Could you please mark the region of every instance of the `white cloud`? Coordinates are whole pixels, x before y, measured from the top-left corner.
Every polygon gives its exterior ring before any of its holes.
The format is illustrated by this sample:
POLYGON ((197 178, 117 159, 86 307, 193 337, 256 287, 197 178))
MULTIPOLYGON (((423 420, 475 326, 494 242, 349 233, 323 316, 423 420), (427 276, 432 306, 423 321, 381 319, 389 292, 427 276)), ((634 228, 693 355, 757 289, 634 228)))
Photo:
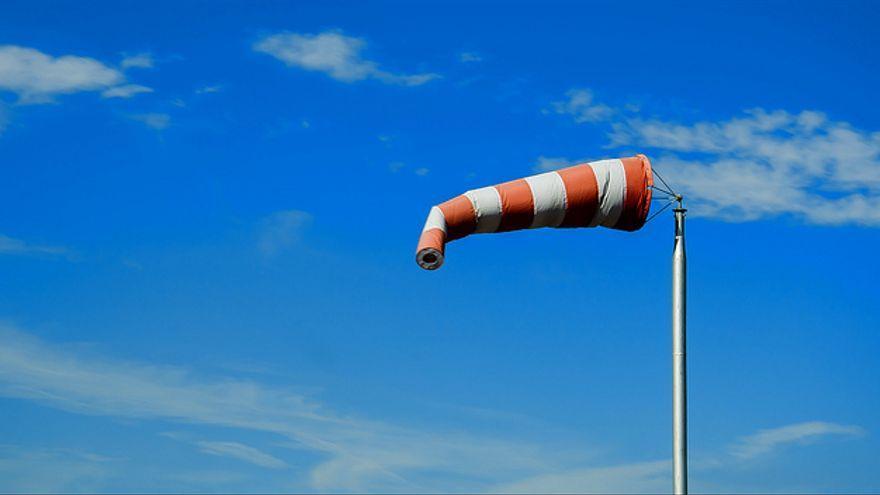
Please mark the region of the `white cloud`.
POLYGON ((542 155, 538 157, 532 171, 539 172, 547 172, 559 169, 573 164, 575 162, 569 158, 561 157, 547 157, 542 155))
POLYGON ((274 213, 262 221, 259 235, 258 246, 261 253, 266 256, 272 256, 296 244, 299 240, 304 229, 311 223, 312 217, 309 213, 299 210, 285 210, 274 213))
POLYGON ((832 121, 819 112, 805 111, 798 113, 753 109, 743 116, 719 122, 701 122, 685 125, 657 120, 634 119, 615 125, 612 135, 613 145, 641 146, 666 151, 656 162, 658 167, 687 198, 696 214, 732 221, 746 221, 786 214, 793 214, 811 223, 831 225, 848 223, 880 227, 880 133, 860 130, 845 122, 832 121))
POLYGON ((170 126, 171 120, 170 115, 163 113, 146 113, 144 114, 139 114, 131 115, 130 118, 143 124, 155 130, 163 130, 170 126))
POLYGON ((67 248, 56 246, 41 245, 29 243, 25 241, 0 234, 0 255, 6 254, 9 255, 37 255, 60 256, 69 256, 70 252, 67 248))
POLYGON ((125 85, 117 86, 104 90, 100 95, 105 98, 129 98, 137 94, 146 93, 152 93, 153 89, 145 86, 134 84, 129 84, 125 85))
POLYGON ((684 197, 693 215, 732 221, 751 221, 786 214, 794 215, 810 223, 828 225, 851 224, 880 227, 880 132, 859 129, 848 123, 829 119, 825 114, 814 111, 789 112, 751 109, 741 116, 719 121, 707 121, 684 124, 661 119, 646 119, 595 104, 590 93, 582 89, 568 92, 569 101, 555 105, 558 112, 573 115, 577 122, 598 122, 617 118, 611 125, 609 147, 656 151, 651 154, 655 166, 684 197))
MULTIPOLYGON (((92 58, 69 55, 57 57, 51 56, 32 48, 3 44, 0 48, 0 89, 18 94, 20 103, 44 103, 51 102, 55 96, 87 91, 102 91, 102 96, 110 98, 114 97, 127 98, 140 93, 152 92, 151 88, 135 84, 125 84, 126 78, 120 71, 92 58)), ((144 64, 143 54, 128 62, 144 64)), ((125 58, 122 64, 123 68, 127 67, 125 58)))
POLYGON ((252 447, 235 442, 223 441, 200 441, 196 443, 202 452, 216 456, 229 457, 262 467, 273 469, 282 469, 288 467, 285 462, 271 455, 252 447))
POLYGON ((124 57, 120 64, 121 69, 136 68, 152 68, 154 65, 154 61, 153 56, 149 53, 142 53, 124 57))
POLYGON ((121 72, 94 59, 70 55, 54 57, 31 48, 3 44, 0 48, 0 89, 16 93, 21 103, 41 103, 50 102, 55 95, 101 90, 123 83, 125 79, 121 72))
POLYGON ((414 170, 414 174, 420 176, 426 176, 430 171, 430 169, 425 167, 419 167, 414 170))
POLYGON ((756 433, 742 438, 730 448, 731 454, 740 459, 751 459, 771 452, 783 446, 790 444, 806 444, 816 441, 821 438, 834 435, 841 436, 861 436, 866 432, 859 426, 846 425, 817 421, 813 421, 784 426, 778 428, 761 430, 756 433))
POLYGON ((475 52, 463 52, 459 54, 459 60, 464 63, 468 63, 479 62, 483 60, 482 56, 475 52))
POLYGON ((319 34, 282 33, 266 36, 253 45, 254 50, 271 55, 288 65, 308 70, 322 72, 339 81, 350 83, 367 79, 375 79, 385 83, 409 86, 417 86, 441 77, 433 73, 405 74, 389 72, 380 68, 378 63, 364 58, 362 52, 366 45, 364 39, 347 36, 337 31, 326 31, 319 34))
POLYGON ((573 116, 576 123, 597 122, 609 119, 615 113, 612 108, 604 104, 596 103, 592 91, 585 89, 571 89, 566 94, 566 100, 552 103, 552 109, 558 114, 567 114, 573 116))

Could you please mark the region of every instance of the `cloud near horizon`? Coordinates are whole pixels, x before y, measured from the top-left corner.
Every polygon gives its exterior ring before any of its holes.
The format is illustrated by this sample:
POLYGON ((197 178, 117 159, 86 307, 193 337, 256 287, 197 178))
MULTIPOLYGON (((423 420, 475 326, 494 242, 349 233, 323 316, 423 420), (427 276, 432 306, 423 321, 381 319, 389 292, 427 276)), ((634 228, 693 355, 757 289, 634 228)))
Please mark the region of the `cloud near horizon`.
POLYGON ((554 103, 555 112, 570 115, 576 122, 605 123, 610 125, 608 149, 651 149, 653 164, 684 196, 693 215, 734 222, 751 221, 791 214, 811 224, 880 226, 880 132, 862 130, 846 122, 832 120, 821 112, 807 110, 795 113, 779 110, 752 109, 726 120, 682 123, 656 118, 643 118, 631 112, 608 111, 580 91, 570 91, 565 101, 554 103))
POLYGON ((418 86, 439 78, 439 74, 433 73, 408 74, 391 72, 381 68, 377 62, 365 58, 362 54, 367 45, 364 39, 344 35, 338 31, 327 31, 317 34, 305 34, 285 32, 266 36, 252 45, 255 51, 268 54, 290 66, 312 71, 322 72, 339 81, 349 83, 370 79, 374 79, 384 83, 406 86, 418 86))
MULTIPOLYGON (((533 445, 457 432, 422 430, 335 414, 316 401, 281 387, 272 387, 248 380, 230 378, 210 379, 183 367, 160 366, 112 359, 78 349, 48 343, 8 326, 0 326, 0 396, 28 400, 74 413, 136 419, 158 419, 185 424, 215 425, 235 429, 272 433, 294 442, 300 448, 324 454, 325 458, 306 470, 303 482, 313 489, 324 491, 446 491, 464 479, 470 480, 470 489, 478 489, 486 483, 520 473, 535 474, 550 467, 559 454, 533 445), (433 485, 427 472, 455 474, 456 481, 445 487, 433 485)), ((242 444, 226 440, 193 442, 201 451, 280 469, 284 461, 242 444)))
MULTIPOLYGON (((83 347, 52 344, 7 325, 0 325, 0 396, 31 401, 73 413, 96 416, 174 422, 180 426, 201 425, 226 427, 224 435, 234 435, 236 430, 274 434, 279 440, 272 443, 276 451, 287 441, 293 449, 304 449, 323 455, 310 466, 293 466, 280 456, 234 440, 190 440, 185 433, 161 434, 193 445, 205 454, 226 457, 270 469, 289 469, 299 472, 301 485, 318 491, 409 491, 565 492, 591 490, 601 492, 656 492, 666 485, 669 460, 661 460, 605 466, 584 466, 584 458, 556 445, 543 445, 434 427, 418 428, 338 414, 317 401, 286 388, 228 376, 211 378, 187 368, 112 359, 83 347)), ((776 447, 834 435, 857 435, 863 429, 817 421, 763 431, 744 437, 730 449, 729 462, 735 462, 770 451, 776 447)), ((78 483, 90 482, 90 465, 77 460, 78 483)), ((12 460, 10 466, 20 466, 25 460, 12 460)), ((53 485, 52 491, 65 491, 66 487, 53 485)), ((103 471, 106 459, 97 458, 103 471)), ((27 492, 28 479, 20 482, 27 492)))

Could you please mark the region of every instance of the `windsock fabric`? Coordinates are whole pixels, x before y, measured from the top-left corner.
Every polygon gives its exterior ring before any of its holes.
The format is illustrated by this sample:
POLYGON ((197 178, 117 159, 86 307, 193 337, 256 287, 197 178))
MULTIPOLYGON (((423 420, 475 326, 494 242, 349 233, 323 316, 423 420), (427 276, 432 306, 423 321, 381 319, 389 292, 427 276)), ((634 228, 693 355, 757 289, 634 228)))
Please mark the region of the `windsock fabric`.
POLYGON ((475 233, 489 233, 541 227, 594 227, 599 226, 628 231, 638 230, 644 225, 650 208, 653 179, 650 162, 645 155, 590 162, 489 187, 472 190, 439 205, 432 207, 418 243, 416 259, 421 268, 432 270, 439 268, 444 261, 445 243, 475 233))

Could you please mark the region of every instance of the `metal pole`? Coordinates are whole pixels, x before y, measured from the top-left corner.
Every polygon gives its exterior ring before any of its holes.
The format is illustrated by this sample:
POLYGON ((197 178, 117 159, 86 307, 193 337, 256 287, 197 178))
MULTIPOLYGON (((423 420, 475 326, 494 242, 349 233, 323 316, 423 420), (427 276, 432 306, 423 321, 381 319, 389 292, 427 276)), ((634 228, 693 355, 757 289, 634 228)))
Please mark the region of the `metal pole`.
POLYGON ((685 241, 685 210, 679 197, 679 206, 674 209, 675 225, 675 235, 673 255, 672 293, 673 395, 673 494, 678 495, 687 495, 687 416, 686 371, 686 264, 685 241))

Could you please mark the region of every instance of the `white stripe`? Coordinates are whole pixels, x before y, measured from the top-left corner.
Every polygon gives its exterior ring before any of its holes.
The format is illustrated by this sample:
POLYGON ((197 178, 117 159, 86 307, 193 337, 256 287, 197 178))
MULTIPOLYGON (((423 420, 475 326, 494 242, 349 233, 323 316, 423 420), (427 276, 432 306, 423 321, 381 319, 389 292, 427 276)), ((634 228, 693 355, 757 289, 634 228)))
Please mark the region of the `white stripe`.
POLYGON ((476 217, 476 224, 475 233, 489 233, 497 231, 501 221, 502 204, 500 196, 495 187, 485 187, 467 192, 464 195, 470 200, 473 205, 476 217))
POLYGON ((447 232, 446 225, 445 217, 442 211, 439 207, 435 206, 431 208, 431 209, 425 225, 423 229, 423 232, 433 229, 440 229, 445 233, 447 232))
POLYGON ((561 176, 554 171, 525 178, 532 192, 534 208, 534 217, 530 228, 536 228, 548 226, 555 227, 562 223, 565 215, 566 199, 566 191, 561 176))
POLYGON ((589 226, 594 227, 598 225, 609 226, 615 225, 621 215, 625 197, 626 181, 625 170, 621 161, 617 159, 593 162, 589 163, 596 175, 598 190, 599 206, 589 226))

